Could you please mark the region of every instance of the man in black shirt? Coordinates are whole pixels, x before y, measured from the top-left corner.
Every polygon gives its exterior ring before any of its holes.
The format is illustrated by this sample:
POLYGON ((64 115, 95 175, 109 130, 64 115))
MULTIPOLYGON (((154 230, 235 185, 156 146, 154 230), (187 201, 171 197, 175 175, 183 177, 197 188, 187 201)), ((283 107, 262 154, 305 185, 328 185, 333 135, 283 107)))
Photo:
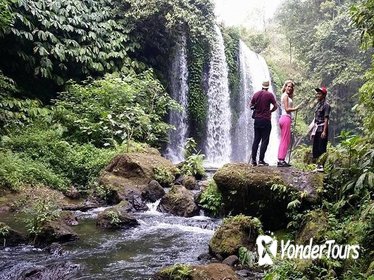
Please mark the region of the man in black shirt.
MULTIPOLYGON (((312 134, 313 142, 313 147, 312 151, 313 157, 313 161, 316 162, 321 155, 326 152, 326 150, 328 139, 328 131, 329 117, 331 108, 329 104, 328 104, 326 100, 327 90, 325 87, 315 89, 318 102, 315 109, 314 126, 312 134)), ((317 166, 317 171, 323 172, 323 165, 319 164, 317 166)))

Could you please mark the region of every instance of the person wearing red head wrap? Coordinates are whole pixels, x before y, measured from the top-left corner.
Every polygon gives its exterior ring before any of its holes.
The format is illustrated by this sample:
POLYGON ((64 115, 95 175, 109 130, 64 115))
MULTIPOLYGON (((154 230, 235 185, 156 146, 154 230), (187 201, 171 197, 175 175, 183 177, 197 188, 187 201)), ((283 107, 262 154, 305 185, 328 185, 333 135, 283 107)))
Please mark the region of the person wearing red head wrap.
MULTIPOLYGON (((326 152, 327 145, 328 139, 328 129, 329 119, 331 108, 329 104, 327 103, 326 99, 327 91, 326 87, 322 87, 318 88, 315 88, 316 93, 316 97, 318 102, 316 106, 314 120, 314 128, 311 135, 313 142, 313 147, 312 151, 313 157, 313 161, 317 163, 318 159, 322 154, 326 152)), ((317 171, 323 172, 323 166, 320 162, 317 166, 317 171)))

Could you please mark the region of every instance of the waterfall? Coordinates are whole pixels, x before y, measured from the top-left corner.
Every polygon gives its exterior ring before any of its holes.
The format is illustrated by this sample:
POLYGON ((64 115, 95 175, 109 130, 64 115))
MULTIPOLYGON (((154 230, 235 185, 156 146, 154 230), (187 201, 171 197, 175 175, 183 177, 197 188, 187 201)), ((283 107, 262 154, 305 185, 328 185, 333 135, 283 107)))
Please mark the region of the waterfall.
MULTIPOLYGON (((253 127, 253 119, 251 118, 252 112, 248 105, 252 96, 256 91, 260 90, 262 81, 267 80, 271 81, 268 67, 263 57, 250 50, 241 40, 239 46, 240 84, 240 97, 238 103, 236 105, 239 112, 238 120, 235 125, 233 131, 233 137, 232 141, 233 145, 232 152, 232 160, 239 162, 248 162, 251 155, 251 148, 253 141, 254 134, 253 127)), ((272 127, 269 145, 264 160, 271 164, 275 164, 277 160, 277 154, 279 143, 279 136, 278 113, 274 112, 272 115, 272 127)), ((273 92, 272 86, 271 85, 268 91, 273 92)))
POLYGON ((179 41, 177 42, 174 56, 170 71, 170 75, 171 79, 170 83, 171 87, 171 97, 177 101, 183 108, 182 112, 171 111, 169 115, 169 123, 176 128, 169 132, 168 144, 164 155, 174 163, 180 162, 184 160, 183 150, 185 145, 188 131, 188 116, 187 118, 188 102, 187 94, 188 92, 188 86, 187 82, 188 76, 187 58, 186 45, 186 36, 181 36, 179 41))
POLYGON ((217 34, 210 63, 210 66, 208 82, 208 90, 207 94, 208 100, 207 136, 205 146, 205 150, 206 160, 205 165, 210 166, 221 166, 225 163, 230 162, 231 148, 230 130, 231 126, 231 115, 229 102, 228 71, 224 49, 224 43, 223 38, 218 26, 216 26, 215 29, 217 34))

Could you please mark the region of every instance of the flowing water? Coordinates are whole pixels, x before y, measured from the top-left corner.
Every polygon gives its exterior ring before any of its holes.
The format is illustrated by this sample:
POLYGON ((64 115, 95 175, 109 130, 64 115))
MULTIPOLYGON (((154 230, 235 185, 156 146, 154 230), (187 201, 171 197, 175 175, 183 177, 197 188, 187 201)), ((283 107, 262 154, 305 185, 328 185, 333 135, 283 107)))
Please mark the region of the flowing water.
POLYGON ((188 100, 187 96, 188 92, 188 86, 187 82, 188 78, 187 55, 186 50, 186 37, 181 35, 179 42, 177 42, 170 73, 171 81, 170 80, 171 93, 171 97, 175 100, 182 106, 182 112, 175 111, 171 111, 169 117, 169 123, 175 127, 175 129, 170 131, 169 135, 168 144, 165 154, 166 157, 174 163, 178 163, 184 160, 183 151, 186 142, 188 130, 188 120, 187 116, 188 104, 188 100))
POLYGON ((31 246, 22 246, 0 250, 0 279, 5 280, 21 279, 36 269, 41 270, 41 279, 123 279, 127 280, 140 279, 150 279, 152 275, 163 267, 177 263, 199 264, 198 255, 208 252, 208 243, 220 221, 202 216, 188 218, 178 217, 159 213, 155 209, 155 205, 150 205, 151 210, 143 213, 136 213, 135 217, 141 225, 131 229, 116 231, 97 230, 94 219, 98 210, 85 213, 80 212, 76 213, 79 218, 80 224, 72 228, 80 235, 79 241, 63 244, 61 252, 52 254, 45 250, 41 250, 31 246), (55 278, 57 274, 61 278, 55 278))
MULTIPOLYGON (((211 57, 209 70, 207 95, 208 99, 208 108, 207 131, 204 146, 205 159, 204 166, 208 168, 219 167, 228 162, 249 162, 251 155, 251 148, 254 136, 252 113, 248 105, 253 94, 261 88, 261 83, 265 80, 271 81, 269 70, 264 58, 252 51, 240 40, 239 47, 240 92, 237 104, 233 104, 238 112, 238 118, 232 125, 232 119, 230 105, 230 95, 228 83, 228 72, 222 35, 218 27, 216 25, 216 39, 211 57)), ((188 101, 188 87, 187 83, 188 77, 186 46, 186 38, 182 36, 177 46, 171 69, 171 96, 183 106, 183 112, 171 112, 169 121, 177 128, 169 133, 169 142, 165 156, 175 163, 183 161, 183 150, 188 133, 188 119, 187 115, 188 101)), ((279 129, 278 120, 279 116, 278 111, 272 114, 272 127, 269 145, 264 160, 275 166, 277 160, 277 152, 279 144, 279 129)), ((268 90, 273 92, 272 85, 268 90)))
MULTIPOLYGON (((256 91, 261 90, 261 85, 264 80, 271 80, 268 67, 263 57, 250 50, 242 41, 240 41, 239 48, 240 81, 240 97, 239 101, 236 105, 240 112, 238 120, 233 130, 233 137, 232 160, 238 162, 248 162, 251 156, 251 146, 253 142, 254 134, 252 112, 248 105, 252 96, 256 91)), ((264 159, 271 164, 275 164, 277 160, 277 152, 279 144, 278 112, 274 112, 272 115, 272 128, 269 145, 264 159)), ((273 92, 272 86, 270 86, 269 91, 273 92)))
POLYGON ((207 136, 205 146, 205 153, 206 157, 205 166, 221 166, 225 163, 230 162, 231 150, 231 140, 230 135, 231 123, 230 96, 228 82, 228 69, 224 49, 224 41, 220 30, 218 26, 216 26, 216 41, 213 50, 210 66, 208 82, 208 90, 207 94, 208 98, 208 109, 207 136))

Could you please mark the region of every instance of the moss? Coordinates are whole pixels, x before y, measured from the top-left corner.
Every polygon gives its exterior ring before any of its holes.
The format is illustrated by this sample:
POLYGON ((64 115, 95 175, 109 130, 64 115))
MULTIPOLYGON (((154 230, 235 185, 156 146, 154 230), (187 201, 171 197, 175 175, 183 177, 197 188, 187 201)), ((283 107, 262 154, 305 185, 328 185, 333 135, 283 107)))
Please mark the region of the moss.
POLYGON ((182 264, 176 264, 174 265, 166 268, 162 270, 158 273, 158 279, 173 280, 185 280, 192 279, 191 275, 192 271, 192 269, 190 265, 182 264))
POLYGON ((305 215, 302 228, 299 233, 296 240, 296 243, 301 244, 306 244, 312 237, 315 241, 319 241, 322 240, 327 230, 328 226, 327 214, 321 210, 314 210, 305 215))
POLYGON ((324 176, 322 173, 315 173, 314 175, 309 177, 310 178, 309 181, 310 185, 318 192, 316 193, 321 193, 323 192, 324 176))
POLYGON ((259 234, 262 233, 262 229, 260 221, 256 218, 251 217, 242 215, 226 218, 221 226, 217 230, 214 235, 209 244, 211 252, 216 255, 220 255, 224 257, 238 253, 239 248, 243 246, 249 248, 253 247, 256 239, 259 234))

